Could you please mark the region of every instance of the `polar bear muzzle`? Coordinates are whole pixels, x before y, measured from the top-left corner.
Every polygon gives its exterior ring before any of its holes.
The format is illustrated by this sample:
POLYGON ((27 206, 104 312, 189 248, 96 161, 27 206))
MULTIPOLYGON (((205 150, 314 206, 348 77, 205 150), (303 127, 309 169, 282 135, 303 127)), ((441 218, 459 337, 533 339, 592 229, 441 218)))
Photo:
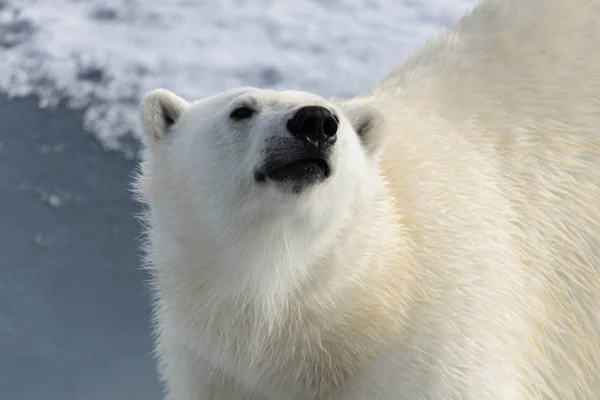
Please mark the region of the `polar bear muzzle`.
POLYGON ((270 180, 283 189, 298 193, 309 186, 323 182, 331 175, 331 166, 330 162, 332 150, 337 140, 337 132, 339 124, 339 119, 333 112, 324 107, 318 106, 304 106, 297 110, 287 124, 288 137, 272 141, 265 151, 265 163, 255 172, 255 180, 260 183, 270 180))

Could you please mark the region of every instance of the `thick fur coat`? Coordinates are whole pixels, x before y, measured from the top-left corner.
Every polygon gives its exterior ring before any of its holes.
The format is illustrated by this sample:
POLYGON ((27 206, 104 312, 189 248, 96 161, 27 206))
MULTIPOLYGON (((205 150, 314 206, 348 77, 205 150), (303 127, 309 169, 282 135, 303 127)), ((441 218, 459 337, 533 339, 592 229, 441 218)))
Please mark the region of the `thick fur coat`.
POLYGON ((486 0, 478 5, 447 33, 431 41, 364 95, 350 100, 328 100, 303 92, 274 92, 245 87, 190 103, 162 89, 149 93, 140 105, 147 146, 135 192, 147 205, 147 259, 155 293, 156 349, 169 400, 443 400, 600 399, 600 0, 486 0), (256 177, 265 158, 287 146, 285 122, 292 111, 310 104, 330 109, 339 124, 329 177, 298 192, 256 177), (231 110, 241 101, 252 103, 253 113, 243 122, 230 121, 231 110))

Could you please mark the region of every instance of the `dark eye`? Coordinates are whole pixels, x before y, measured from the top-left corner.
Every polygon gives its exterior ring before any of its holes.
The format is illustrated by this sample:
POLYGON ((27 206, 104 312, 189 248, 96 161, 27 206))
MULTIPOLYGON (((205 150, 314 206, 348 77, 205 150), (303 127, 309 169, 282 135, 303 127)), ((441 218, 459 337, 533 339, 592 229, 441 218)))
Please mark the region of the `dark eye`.
POLYGON ((241 106, 236 108, 231 112, 230 117, 235 120, 241 120, 251 118, 255 112, 255 110, 245 106, 241 106))

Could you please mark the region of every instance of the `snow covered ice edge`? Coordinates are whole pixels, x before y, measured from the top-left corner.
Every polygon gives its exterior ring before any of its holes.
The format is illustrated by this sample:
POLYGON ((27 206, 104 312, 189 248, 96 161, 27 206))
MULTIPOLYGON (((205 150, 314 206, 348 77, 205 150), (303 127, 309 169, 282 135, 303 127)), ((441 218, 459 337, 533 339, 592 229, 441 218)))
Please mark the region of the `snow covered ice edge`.
POLYGON ((38 95, 41 107, 56 106, 63 98, 69 108, 84 108, 84 127, 99 138, 107 148, 118 149, 128 134, 138 135, 141 128, 137 108, 143 93, 158 87, 165 87, 190 100, 237 86, 256 86, 266 88, 307 90, 326 96, 351 96, 365 90, 397 63, 416 50, 427 40, 455 21, 473 4, 474 0, 309 0, 291 6, 288 1, 266 0, 245 1, 235 0, 168 0, 162 1, 120 0, 0 0, 0 90, 10 96, 38 95))

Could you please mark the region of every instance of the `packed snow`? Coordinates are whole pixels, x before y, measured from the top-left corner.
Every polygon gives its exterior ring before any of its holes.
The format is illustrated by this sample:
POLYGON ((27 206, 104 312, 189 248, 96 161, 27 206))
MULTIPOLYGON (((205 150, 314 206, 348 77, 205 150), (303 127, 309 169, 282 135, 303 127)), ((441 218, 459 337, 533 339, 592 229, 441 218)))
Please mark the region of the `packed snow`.
POLYGON ((352 96, 365 90, 396 64, 418 49, 424 42, 458 19, 473 4, 472 0, 254 0, 0 0, 0 91, 12 96, 39 95, 41 107, 54 106, 65 100, 68 107, 85 109, 84 126, 110 148, 118 148, 121 141, 130 134, 137 135, 140 131, 137 106, 144 93, 158 87, 167 88, 188 99, 194 99, 237 86, 307 90, 326 96, 352 96))

